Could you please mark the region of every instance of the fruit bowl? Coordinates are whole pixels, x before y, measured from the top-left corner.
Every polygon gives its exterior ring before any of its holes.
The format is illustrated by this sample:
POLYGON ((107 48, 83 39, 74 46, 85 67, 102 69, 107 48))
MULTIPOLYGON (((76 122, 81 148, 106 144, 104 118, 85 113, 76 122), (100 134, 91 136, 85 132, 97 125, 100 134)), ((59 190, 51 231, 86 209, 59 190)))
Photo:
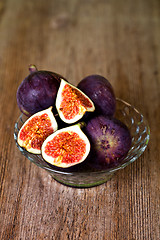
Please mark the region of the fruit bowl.
POLYGON ((99 185, 109 180, 113 175, 117 171, 125 167, 134 161, 141 156, 141 155, 145 150, 149 142, 150 130, 147 122, 142 114, 130 104, 122 100, 117 98, 116 101, 116 110, 115 117, 122 121, 127 126, 130 131, 132 138, 132 142, 131 147, 127 155, 123 160, 120 165, 116 166, 116 167, 105 170, 99 170, 91 169, 84 165, 79 165, 80 167, 75 168, 71 168, 65 169, 54 167, 49 164, 43 159, 41 154, 33 154, 28 152, 23 148, 18 145, 17 140, 18 133, 20 129, 23 124, 28 118, 22 113, 15 124, 14 133, 14 137, 17 146, 21 153, 32 162, 41 168, 45 169, 53 178, 59 182, 68 186, 77 187, 91 187, 99 185))

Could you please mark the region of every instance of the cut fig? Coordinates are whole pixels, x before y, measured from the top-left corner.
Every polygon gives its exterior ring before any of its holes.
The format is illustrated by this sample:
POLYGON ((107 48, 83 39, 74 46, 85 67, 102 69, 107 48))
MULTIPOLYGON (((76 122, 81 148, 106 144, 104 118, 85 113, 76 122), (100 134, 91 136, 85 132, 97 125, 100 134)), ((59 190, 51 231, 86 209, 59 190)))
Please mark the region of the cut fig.
POLYGON ((23 125, 19 131, 18 138, 18 144, 22 147, 23 147, 29 152, 36 154, 40 154, 41 152, 41 148, 42 144, 47 137, 57 130, 58 126, 55 118, 52 112, 52 107, 50 107, 47 109, 36 113, 29 118, 23 125))
POLYGON ((58 130, 52 134, 48 137, 47 138, 42 145, 42 155, 45 161, 55 166, 63 168, 67 168, 75 165, 80 163, 84 161, 88 155, 90 150, 90 143, 88 139, 81 129, 80 124, 76 124, 78 125, 75 125, 58 130))
POLYGON ((95 109, 93 102, 90 99, 87 95, 86 95, 80 90, 74 86, 70 84, 63 79, 61 81, 60 88, 59 88, 56 100, 56 107, 60 117, 63 121, 69 124, 70 123, 74 123, 81 119, 87 111, 88 112, 93 112, 95 109))
POLYGON ((119 120, 118 119, 104 116, 101 116, 103 115, 92 118, 87 124, 87 125, 85 129, 85 133, 89 139, 91 143, 91 153, 89 157, 89 163, 91 166, 102 170, 116 166, 120 164, 127 154, 131 146, 131 141, 132 139, 129 131, 126 125, 124 124, 119 120))

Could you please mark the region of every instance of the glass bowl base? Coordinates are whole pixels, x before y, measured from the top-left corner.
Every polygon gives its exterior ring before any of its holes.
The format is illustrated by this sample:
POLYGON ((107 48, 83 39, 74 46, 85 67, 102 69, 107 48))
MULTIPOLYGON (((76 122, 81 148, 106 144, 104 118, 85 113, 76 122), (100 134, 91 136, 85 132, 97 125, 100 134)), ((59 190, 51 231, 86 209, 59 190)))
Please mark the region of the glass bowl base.
POLYGON ((86 182, 79 182, 73 183, 75 182, 69 182, 56 177, 51 175, 52 174, 50 174, 53 179, 62 184, 66 186, 67 186, 75 188, 88 188, 98 186, 105 183, 111 179, 114 174, 114 173, 107 176, 103 179, 98 181, 94 181, 92 180, 85 183, 86 182))

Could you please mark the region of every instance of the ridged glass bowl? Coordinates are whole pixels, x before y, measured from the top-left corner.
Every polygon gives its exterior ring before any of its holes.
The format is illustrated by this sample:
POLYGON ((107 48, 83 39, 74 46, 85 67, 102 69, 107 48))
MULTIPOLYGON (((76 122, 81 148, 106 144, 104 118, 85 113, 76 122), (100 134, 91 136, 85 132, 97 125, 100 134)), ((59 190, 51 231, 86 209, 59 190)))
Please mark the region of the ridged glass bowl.
POLYGON ((32 162, 41 168, 45 169, 53 178, 59 182, 68 186, 77 187, 91 187, 99 185, 105 182, 111 178, 115 172, 125 167, 136 160, 145 150, 149 141, 150 131, 149 127, 145 119, 141 113, 128 103, 120 99, 116 99, 116 110, 115 117, 122 121, 122 122, 126 124, 130 131, 132 138, 132 142, 131 147, 127 155, 123 161, 119 166, 105 170, 95 170, 83 167, 77 168, 59 169, 61 168, 54 167, 45 162, 41 155, 37 155, 29 153, 23 148, 18 145, 17 140, 18 133, 20 129, 23 124, 28 118, 24 115, 22 113, 15 124, 14 134, 14 138, 19 149, 22 154, 32 162))

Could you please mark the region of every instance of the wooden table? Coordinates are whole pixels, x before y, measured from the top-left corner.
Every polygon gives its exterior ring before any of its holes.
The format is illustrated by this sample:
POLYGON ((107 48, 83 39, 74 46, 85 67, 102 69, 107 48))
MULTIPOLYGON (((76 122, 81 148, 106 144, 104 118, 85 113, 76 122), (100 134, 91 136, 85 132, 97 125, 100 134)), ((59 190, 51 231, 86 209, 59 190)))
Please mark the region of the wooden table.
POLYGON ((0 239, 5 240, 15 239, 20 240, 39 240, 43 239, 64 240, 70 239, 77 240, 160 240, 159 229, 159 213, 160 159, 159 155, 160 143, 160 77, 159 73, 160 67, 160 0, 130 0, 126 1, 106 0, 72 0, 64 1, 60 0, 30 1, 20 0, 10 1, 0 0, 0 7, 0 133, 0 239), (36 64, 38 68, 57 72, 67 78, 71 83, 76 84, 85 76, 96 73, 104 76, 109 79, 114 88, 116 96, 134 105, 148 120, 151 130, 150 142, 144 154, 135 162, 124 169, 117 172, 111 180, 97 187, 84 189, 74 188, 64 186, 52 179, 45 170, 39 168, 21 154, 15 144, 13 136, 15 122, 20 114, 16 101, 16 91, 20 83, 28 74, 28 66, 31 62, 36 64))

